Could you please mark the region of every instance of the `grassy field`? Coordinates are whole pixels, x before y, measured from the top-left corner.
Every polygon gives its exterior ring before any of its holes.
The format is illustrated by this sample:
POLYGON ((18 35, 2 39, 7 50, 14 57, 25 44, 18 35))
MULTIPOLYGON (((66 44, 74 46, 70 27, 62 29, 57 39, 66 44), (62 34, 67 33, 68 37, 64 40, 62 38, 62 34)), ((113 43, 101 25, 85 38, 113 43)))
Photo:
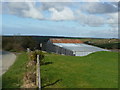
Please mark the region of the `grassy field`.
POLYGON ((22 54, 18 55, 16 61, 15 62, 5 74, 3 74, 2 79, 2 87, 5 88, 17 88, 21 86, 23 77, 25 72, 26 72, 26 63, 29 61, 26 53, 24 51, 22 54))
POLYGON ((120 49, 120 43, 119 39, 97 39, 91 38, 93 39, 79 39, 85 43, 89 44, 103 48, 110 49, 120 49))
POLYGON ((66 56, 51 54, 46 54, 45 58, 46 64, 41 66, 41 67, 42 87, 45 88, 117 88, 118 86, 118 53, 114 52, 98 52, 91 54, 87 56, 81 57, 70 56, 66 56))

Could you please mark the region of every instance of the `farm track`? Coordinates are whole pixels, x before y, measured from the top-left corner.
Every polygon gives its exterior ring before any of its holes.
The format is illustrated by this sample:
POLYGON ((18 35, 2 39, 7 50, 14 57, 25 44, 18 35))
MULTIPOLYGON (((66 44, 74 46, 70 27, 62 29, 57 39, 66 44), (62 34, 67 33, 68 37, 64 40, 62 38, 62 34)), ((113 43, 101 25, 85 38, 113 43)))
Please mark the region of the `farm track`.
POLYGON ((0 57, 0 62, 2 62, 2 65, 0 65, 2 68, 0 68, 0 69, 2 72, 1 74, 0 72, 0 76, 6 72, 9 68, 15 61, 16 59, 16 55, 10 52, 3 51, 1 55, 0 56, 1 58, 2 56, 2 60, 0 57))

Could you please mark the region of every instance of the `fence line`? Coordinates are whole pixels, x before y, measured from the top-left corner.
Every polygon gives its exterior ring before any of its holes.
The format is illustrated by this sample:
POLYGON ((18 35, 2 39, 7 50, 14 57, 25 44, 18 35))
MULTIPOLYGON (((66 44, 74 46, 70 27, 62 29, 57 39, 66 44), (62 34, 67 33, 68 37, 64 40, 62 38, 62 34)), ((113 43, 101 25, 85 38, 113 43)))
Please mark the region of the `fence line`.
POLYGON ((40 70, 40 64, 39 55, 37 55, 37 78, 36 82, 37 80, 37 85, 39 88, 40 90, 41 88, 41 83, 40 70))

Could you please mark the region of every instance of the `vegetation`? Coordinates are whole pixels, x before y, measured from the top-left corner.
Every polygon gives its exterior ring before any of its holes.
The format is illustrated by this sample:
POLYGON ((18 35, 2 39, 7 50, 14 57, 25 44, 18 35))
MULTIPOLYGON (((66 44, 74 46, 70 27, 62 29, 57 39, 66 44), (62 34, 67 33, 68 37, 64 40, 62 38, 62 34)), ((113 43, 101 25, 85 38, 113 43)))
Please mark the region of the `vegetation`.
POLYGON ((2 79, 2 87, 5 88, 17 88, 21 86, 23 82, 22 80, 26 71, 27 71, 26 66, 29 61, 29 60, 26 53, 25 52, 21 53, 21 54, 17 56, 17 58, 15 62, 5 74, 3 74, 2 79))
POLYGON ((43 62, 44 54, 42 51, 38 50, 30 52, 29 56, 30 60, 35 60, 33 61, 37 62, 37 55, 39 55, 39 59, 41 64, 45 63, 43 62))
MULTIPOLYGON (((33 73, 36 69, 37 68, 30 66, 33 65, 33 62, 30 62, 30 59, 34 61, 36 60, 36 57, 38 53, 40 55, 40 59, 43 59, 40 61, 42 64, 41 68, 42 86, 44 88, 117 88, 118 82, 118 53, 114 52, 99 52, 93 53, 87 56, 81 57, 70 56, 66 56, 54 54, 46 53, 44 59, 44 54, 40 51, 35 51, 31 53, 29 59, 25 52, 19 55, 18 56, 13 66, 11 66, 9 70, 3 75, 3 88, 16 88, 21 87, 21 85, 27 86, 26 85, 27 82, 22 82, 24 77, 26 77, 25 80, 26 81, 27 81, 28 78, 26 76, 28 76, 32 78, 33 81, 35 74, 36 73, 33 73), (47 62, 42 62, 45 61, 47 62)), ((15 37, 3 37, 3 49, 9 51, 23 51, 27 49, 25 48, 29 48, 34 50, 37 46, 36 46, 38 41, 39 43, 41 39, 37 39, 37 37, 33 39, 33 37, 19 37, 13 36, 15 37)), ((119 49, 119 47, 120 43, 119 43, 118 39, 79 39, 85 43, 97 46, 104 48, 111 49, 119 49)), ((42 40, 41 42, 47 42, 48 38, 48 36, 46 39, 42 38, 42 40)))
POLYGON ((101 51, 103 52, 99 52, 93 53, 87 56, 82 57, 68 56, 59 55, 53 54, 46 54, 44 58, 47 64, 46 65, 42 65, 41 68, 42 86, 44 88, 117 88, 118 86, 118 53, 114 52, 109 52, 101 51))
POLYGON ((30 61, 28 62, 26 67, 27 71, 24 76, 23 81, 24 81, 22 86, 20 87, 25 88, 38 88, 37 84, 36 81, 37 83, 36 79, 37 77, 36 76, 38 72, 36 72, 37 70, 36 71, 37 67, 36 69, 37 64, 36 66, 37 62, 37 55, 39 55, 39 59, 41 64, 45 62, 43 62, 44 54, 41 52, 43 51, 35 50, 37 51, 33 51, 29 53, 28 52, 28 56, 30 61))
POLYGON ((15 62, 10 68, 2 77, 3 85, 2 87, 5 88, 22 88, 20 87, 25 88, 34 88, 38 87, 36 85, 36 68, 37 56, 38 54, 40 58, 40 62, 43 63, 44 63, 42 59, 44 58, 44 53, 43 55, 42 51, 33 51, 31 52, 29 53, 31 54, 28 54, 24 52, 17 56, 17 58, 15 62))
POLYGON ((8 51, 24 51, 28 48, 33 49, 35 48, 37 44, 36 44, 35 40, 32 39, 34 38, 27 36, 21 36, 23 37, 18 36, 14 36, 10 37, 11 36, 4 36, 6 37, 2 37, 2 47, 3 45, 2 49, 8 51))
POLYGON ((96 46, 107 49, 120 49, 120 44, 119 39, 79 39, 82 41, 87 44, 93 45, 96 46))
POLYGON ((2 87, 2 77, 0 75, 0 90, 2 87))
POLYGON ((120 49, 120 43, 109 43, 105 44, 101 44, 99 45, 96 44, 94 45, 102 48, 113 49, 120 49))

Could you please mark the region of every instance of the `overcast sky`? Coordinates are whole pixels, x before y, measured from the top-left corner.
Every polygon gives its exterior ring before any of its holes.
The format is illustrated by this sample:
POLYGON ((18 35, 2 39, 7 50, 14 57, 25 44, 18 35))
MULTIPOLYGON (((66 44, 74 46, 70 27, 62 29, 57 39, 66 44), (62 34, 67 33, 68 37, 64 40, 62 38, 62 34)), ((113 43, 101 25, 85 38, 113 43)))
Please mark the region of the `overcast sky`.
POLYGON ((68 2, 72 0, 67 0, 67 2, 62 2, 57 2, 57 0, 53 0, 56 2, 2 2, 0 5, 2 5, 2 12, 0 12, 0 16, 2 16, 2 34, 5 35, 12 35, 16 34, 27 35, 44 35, 51 36, 67 36, 88 37, 107 38, 118 38, 118 13, 119 11, 118 2, 109 2, 113 0, 107 0, 107 2, 102 2, 105 0, 93 0, 97 2, 88 2, 88 0, 79 0, 82 2, 77 2, 71 1, 73 2, 68 2))

